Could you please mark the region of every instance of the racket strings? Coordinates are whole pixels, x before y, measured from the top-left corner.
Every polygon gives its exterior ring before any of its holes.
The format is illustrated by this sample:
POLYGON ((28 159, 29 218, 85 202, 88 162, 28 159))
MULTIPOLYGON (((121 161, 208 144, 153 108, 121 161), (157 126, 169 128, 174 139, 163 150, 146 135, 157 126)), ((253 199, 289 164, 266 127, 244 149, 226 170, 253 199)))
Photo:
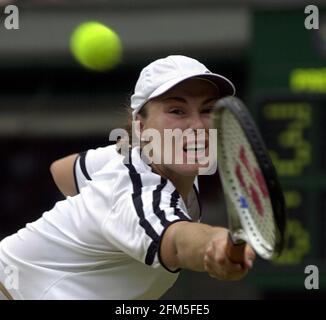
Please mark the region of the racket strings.
MULTIPOLYGON (((227 186, 228 196, 241 214, 243 222, 249 232, 247 234, 253 239, 249 239, 260 247, 261 251, 265 251, 265 255, 270 255, 275 245, 275 235, 276 229, 273 214, 273 209, 264 178, 259 168, 258 162, 242 128, 233 114, 227 109, 223 109, 219 114, 217 127, 221 129, 218 132, 218 141, 219 153, 221 157, 222 168, 220 173, 224 182, 227 186)), ((262 149, 258 151, 262 153, 262 149)))

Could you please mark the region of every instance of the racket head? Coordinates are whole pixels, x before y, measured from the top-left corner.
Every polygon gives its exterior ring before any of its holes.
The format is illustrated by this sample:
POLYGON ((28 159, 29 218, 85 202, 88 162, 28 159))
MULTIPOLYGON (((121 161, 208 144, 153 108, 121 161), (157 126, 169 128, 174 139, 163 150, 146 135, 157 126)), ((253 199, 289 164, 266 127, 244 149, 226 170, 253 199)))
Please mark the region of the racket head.
POLYGON ((231 236, 234 243, 249 242, 258 255, 265 259, 272 259, 280 254, 284 248, 286 221, 286 217, 284 196, 274 167, 268 153, 261 135, 244 103, 238 98, 231 96, 217 100, 214 111, 214 125, 217 130, 217 163, 221 179, 226 202, 231 236))

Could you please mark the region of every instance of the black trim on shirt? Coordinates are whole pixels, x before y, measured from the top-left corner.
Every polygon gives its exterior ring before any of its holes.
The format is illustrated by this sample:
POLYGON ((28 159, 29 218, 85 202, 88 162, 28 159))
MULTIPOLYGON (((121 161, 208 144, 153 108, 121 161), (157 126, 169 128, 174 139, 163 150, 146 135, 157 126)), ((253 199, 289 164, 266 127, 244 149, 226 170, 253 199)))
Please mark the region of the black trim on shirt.
POLYGON ((79 154, 80 158, 80 167, 82 172, 87 180, 92 180, 87 171, 86 166, 86 157, 87 151, 83 152, 82 152, 79 154))
POLYGON ((79 158, 79 155, 77 155, 77 157, 75 159, 73 167, 73 172, 75 185, 77 193, 77 194, 80 193, 80 192, 77 179, 76 172, 76 165, 79 158))
POLYGON ((165 211, 161 210, 159 206, 161 202, 161 193, 162 189, 166 186, 167 182, 167 180, 162 177, 161 178, 161 184, 159 184, 153 192, 153 200, 152 205, 154 213, 155 213, 160 220, 163 227, 164 227, 170 222, 166 219, 165 215, 165 211))
POLYGON ((148 248, 147 253, 145 259, 145 264, 152 265, 154 261, 155 255, 157 251, 157 246, 159 242, 159 236, 151 225, 146 219, 143 207, 142 196, 141 198, 142 192, 142 184, 140 174, 136 170, 132 163, 131 155, 131 151, 130 149, 129 158, 129 163, 124 165, 129 169, 129 175, 133 185, 133 192, 132 197, 135 209, 137 214, 139 218, 139 224, 144 228, 145 232, 153 241, 148 248))
POLYGON ((159 206, 161 202, 161 193, 163 189, 167 184, 167 180, 161 177, 161 182, 153 192, 153 201, 152 203, 153 211, 160 220, 162 225, 164 228, 160 236, 146 219, 143 206, 142 195, 142 185, 141 176, 132 163, 131 150, 129 151, 129 163, 123 164, 129 169, 129 174, 133 187, 133 192, 132 197, 134 206, 139 219, 139 223, 144 229, 146 234, 152 239, 152 241, 147 250, 145 260, 145 264, 152 265, 154 261, 155 255, 157 253, 161 264, 167 271, 175 273, 179 271, 170 271, 161 261, 159 252, 160 248, 161 240, 167 228, 172 224, 179 221, 192 221, 177 207, 180 196, 176 189, 171 195, 170 205, 174 208, 175 213, 179 218, 181 220, 169 221, 166 219, 164 210, 161 210, 159 206))
POLYGON ((170 206, 174 208, 174 211, 175 215, 179 216, 180 219, 185 220, 192 220, 182 212, 177 206, 180 196, 180 195, 176 189, 171 195, 170 206))
POLYGON ((199 206, 199 220, 201 219, 202 215, 202 205, 198 190, 195 184, 193 184, 193 186, 197 200, 197 202, 199 206))

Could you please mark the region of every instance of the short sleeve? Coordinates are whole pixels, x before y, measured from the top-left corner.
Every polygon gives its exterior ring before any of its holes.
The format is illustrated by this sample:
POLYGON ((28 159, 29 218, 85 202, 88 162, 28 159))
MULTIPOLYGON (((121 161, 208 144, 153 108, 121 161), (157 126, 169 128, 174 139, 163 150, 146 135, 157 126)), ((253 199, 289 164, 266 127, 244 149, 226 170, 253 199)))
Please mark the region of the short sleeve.
POLYGON ((111 146, 96 148, 98 149, 91 149, 85 152, 81 152, 78 156, 75 161, 74 168, 74 173, 76 188, 79 191, 82 187, 86 186, 87 180, 92 180, 93 175, 100 170, 118 154, 116 150, 116 145, 109 145, 111 146))
POLYGON ((190 217, 180 204, 180 194, 176 191, 172 192, 162 191, 162 185, 159 185, 155 190, 143 188, 140 193, 127 194, 119 198, 112 211, 108 215, 102 227, 102 231, 105 238, 116 247, 130 256, 139 261, 155 268, 161 265, 165 267, 160 261, 160 255, 159 251, 161 239, 166 229, 173 223, 180 221, 191 221, 190 217))

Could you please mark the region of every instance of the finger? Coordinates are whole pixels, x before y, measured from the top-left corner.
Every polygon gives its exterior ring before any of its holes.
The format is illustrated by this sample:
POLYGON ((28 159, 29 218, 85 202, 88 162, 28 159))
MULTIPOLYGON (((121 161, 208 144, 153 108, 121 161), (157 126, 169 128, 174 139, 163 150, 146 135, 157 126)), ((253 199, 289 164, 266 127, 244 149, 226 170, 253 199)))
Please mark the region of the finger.
POLYGON ((251 246, 247 244, 247 245, 245 249, 245 257, 244 259, 245 267, 249 269, 252 268, 254 262, 256 257, 256 255, 254 251, 251 246))
POLYGON ((245 267, 241 264, 235 264, 231 262, 228 261, 226 265, 227 275, 227 279, 230 280, 239 280, 245 277, 248 272, 249 269, 245 267))
POLYGON ((226 273, 223 268, 224 262, 219 251, 218 244, 212 242, 208 248, 206 250, 204 260, 204 266, 206 271, 211 277, 216 278, 220 280, 225 280, 226 278, 226 273))
POLYGON ((210 245, 206 250, 206 253, 204 259, 204 266, 206 271, 211 277, 216 278, 222 280, 238 280, 244 277, 249 270, 241 264, 230 261, 225 252, 224 247, 225 249, 224 243, 221 243, 221 241, 213 241, 210 245))
POLYGON ((225 263, 225 267, 228 271, 231 274, 235 274, 239 273, 239 274, 246 270, 246 269, 242 263, 235 263, 227 258, 226 256, 225 263))
POLYGON ((217 244, 216 247, 213 243, 211 255, 207 258, 207 270, 210 276, 217 279, 222 280, 237 280, 242 278, 246 274, 247 270, 244 270, 241 264, 233 263, 229 260, 222 249, 217 244))

